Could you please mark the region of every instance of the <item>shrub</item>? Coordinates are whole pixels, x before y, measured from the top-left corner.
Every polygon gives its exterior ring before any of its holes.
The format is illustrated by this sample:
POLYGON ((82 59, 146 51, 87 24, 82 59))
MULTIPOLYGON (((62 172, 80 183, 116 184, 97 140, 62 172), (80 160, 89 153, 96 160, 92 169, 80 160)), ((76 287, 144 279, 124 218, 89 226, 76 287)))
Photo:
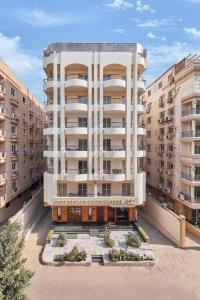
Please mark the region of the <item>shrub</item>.
POLYGON ((70 252, 69 253, 65 253, 64 255, 64 259, 65 261, 76 262, 85 261, 87 257, 87 253, 85 251, 79 250, 77 246, 74 246, 70 252))
POLYGON ((127 234, 126 242, 128 247, 129 246, 135 248, 139 248, 141 246, 141 242, 139 238, 134 234, 130 232, 127 234))
POLYGON ((146 243, 149 239, 148 235, 147 234, 143 228, 141 227, 138 228, 140 234, 143 238, 146 243))
POLYGON ((113 239, 110 237, 110 233, 106 227, 104 231, 103 230, 103 235, 104 241, 107 247, 111 248, 114 247, 115 243, 113 239))
POLYGON ((53 230, 49 230, 46 240, 47 243, 49 244, 53 238, 54 231, 53 230))
POLYGON ((109 251, 109 259, 111 262, 124 261, 152 261, 153 259, 154 258, 145 255, 141 255, 130 252, 127 251, 122 249, 118 250, 114 250, 114 249, 109 251))
POLYGON ((55 255, 54 257, 54 261, 59 262, 65 261, 64 260, 64 255, 55 255))
POLYGON ((64 233, 60 233, 58 237, 58 243, 59 247, 64 247, 66 245, 67 241, 67 235, 64 233))

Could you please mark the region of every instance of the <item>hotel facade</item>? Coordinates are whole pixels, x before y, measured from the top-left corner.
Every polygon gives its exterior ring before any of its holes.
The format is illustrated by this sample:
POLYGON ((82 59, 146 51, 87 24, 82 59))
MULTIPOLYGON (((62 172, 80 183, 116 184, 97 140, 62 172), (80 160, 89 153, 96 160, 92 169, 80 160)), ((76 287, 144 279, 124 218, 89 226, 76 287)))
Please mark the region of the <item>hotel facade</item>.
POLYGON ((0 59, 0 223, 4 222, 7 218, 17 211, 17 207, 20 209, 29 194, 27 192, 33 188, 41 179, 44 171, 43 148, 43 123, 44 119, 43 108, 40 103, 31 93, 16 77, 10 68, 0 59))
POLYGON ((147 147, 147 155, 146 166, 148 191, 156 197, 161 202, 167 203, 168 207, 176 213, 185 215, 186 219, 193 224, 200 224, 200 60, 196 57, 189 56, 173 66, 162 75, 150 86, 147 89, 142 97, 146 105, 146 112, 144 120, 147 131, 146 141, 147 147))
POLYGON ((44 153, 47 165, 47 170, 44 174, 44 205, 52 208, 52 220, 56 222, 97 222, 101 223, 123 221, 132 221, 136 219, 136 207, 143 204, 145 200, 146 175, 144 171, 144 160, 146 153, 143 140, 146 131, 142 126, 140 119, 145 109, 140 97, 144 91, 145 85, 142 75, 146 67, 146 52, 140 44, 82 43, 57 43, 49 45, 44 51, 44 68, 47 78, 44 82, 44 90, 47 96, 47 104, 45 109, 47 118, 47 125, 44 131, 47 141, 47 148, 44 153))

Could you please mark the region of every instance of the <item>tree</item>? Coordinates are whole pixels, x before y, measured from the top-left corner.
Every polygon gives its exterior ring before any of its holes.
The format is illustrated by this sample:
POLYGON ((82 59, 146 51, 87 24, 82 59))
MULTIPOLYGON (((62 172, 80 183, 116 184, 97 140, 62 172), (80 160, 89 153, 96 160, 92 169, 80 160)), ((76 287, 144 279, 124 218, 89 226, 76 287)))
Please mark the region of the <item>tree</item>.
POLYGON ((24 292, 25 288, 30 284, 30 280, 34 273, 29 270, 25 268, 26 259, 22 258, 22 251, 24 244, 24 240, 22 236, 21 238, 20 231, 21 225, 17 223, 13 223, 3 227, 0 231, 0 300, 21 300, 28 299, 24 292))

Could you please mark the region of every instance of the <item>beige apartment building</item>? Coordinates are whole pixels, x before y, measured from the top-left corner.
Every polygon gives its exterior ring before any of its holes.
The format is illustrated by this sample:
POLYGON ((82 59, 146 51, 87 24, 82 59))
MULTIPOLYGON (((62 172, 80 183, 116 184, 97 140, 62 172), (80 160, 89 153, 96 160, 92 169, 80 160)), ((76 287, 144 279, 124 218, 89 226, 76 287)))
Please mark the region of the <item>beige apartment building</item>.
POLYGON ((174 65, 149 86, 142 97, 146 105, 146 112, 144 120, 147 129, 146 144, 147 155, 146 166, 148 191, 154 194, 161 202, 165 202, 175 213, 185 215, 187 220, 195 224, 200 224, 200 60, 195 56, 189 56, 180 62, 174 65))
POLYGON ((41 104, 21 82, 17 79, 15 74, 11 70, 1 59, 0 62, 0 224, 12 213, 19 203, 23 202, 23 198, 28 190, 33 188, 38 182, 42 178, 44 165, 43 162, 43 120, 44 122, 43 108, 41 104))
POLYGON ((136 219, 136 207, 143 204, 145 200, 146 175, 143 167, 146 153, 144 149, 143 138, 146 131, 142 126, 140 119, 145 109, 143 104, 139 99, 144 90, 145 86, 142 75, 146 67, 146 51, 140 44, 88 43, 57 43, 49 45, 44 51, 44 68, 47 78, 44 82, 44 90, 47 96, 46 114, 47 118, 47 128, 43 129, 47 140, 47 148, 44 154, 47 161, 47 170, 44 174, 44 197, 45 205, 52 208, 52 220, 58 222, 70 222, 80 223, 85 222, 102 223, 124 221, 132 221, 136 219))

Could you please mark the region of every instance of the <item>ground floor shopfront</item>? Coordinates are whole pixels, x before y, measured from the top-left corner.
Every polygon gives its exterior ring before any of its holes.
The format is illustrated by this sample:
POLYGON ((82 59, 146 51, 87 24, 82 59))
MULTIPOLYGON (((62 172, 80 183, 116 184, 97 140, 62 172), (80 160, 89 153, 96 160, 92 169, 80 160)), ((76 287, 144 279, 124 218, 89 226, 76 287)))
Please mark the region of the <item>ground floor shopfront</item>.
POLYGON ((52 219, 54 222, 81 223, 87 222, 102 223, 108 223, 127 222, 125 221, 131 222, 137 220, 137 210, 133 207, 127 207, 129 208, 121 207, 98 206, 52 206, 52 219))

